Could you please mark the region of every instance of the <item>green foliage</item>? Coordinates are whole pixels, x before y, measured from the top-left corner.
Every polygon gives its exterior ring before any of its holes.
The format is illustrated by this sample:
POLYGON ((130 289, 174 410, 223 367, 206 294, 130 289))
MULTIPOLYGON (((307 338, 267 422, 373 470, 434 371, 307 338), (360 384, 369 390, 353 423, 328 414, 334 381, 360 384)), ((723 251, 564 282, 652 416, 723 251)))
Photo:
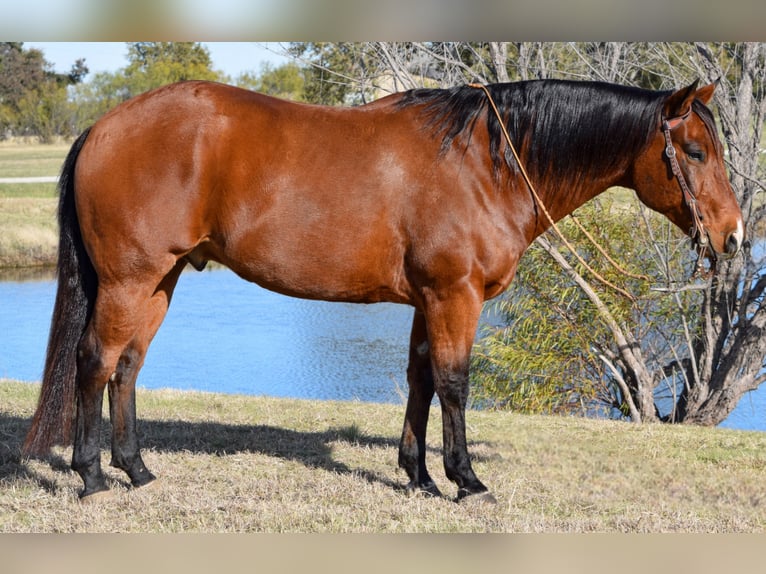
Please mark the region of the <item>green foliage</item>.
POLYGON ((208 49, 198 42, 140 42, 129 44, 128 53, 129 64, 122 72, 126 80, 127 92, 132 96, 166 84, 187 80, 207 80, 218 81, 223 79, 222 75, 212 69, 212 62, 208 49))
MULTIPOLYGON (((608 333, 591 306, 572 282, 566 279, 542 248, 533 243, 520 262, 517 275, 508 291, 499 299, 491 303, 488 309, 496 326, 487 328, 474 350, 472 369, 472 394, 476 406, 536 413, 584 412, 599 395, 602 369, 593 345, 596 340, 606 340, 608 333)), ((566 233, 571 233, 571 225, 565 225, 566 233)))
POLYGON ((34 89, 45 81, 47 65, 40 50, 24 50, 22 42, 2 42, 0 46, 0 104, 13 110, 18 102, 28 90, 34 89))
POLYGON ((306 70, 294 63, 290 63, 274 68, 269 63, 264 63, 257 74, 252 72, 245 72, 237 78, 236 85, 273 96, 295 101, 305 101, 306 70))
POLYGON ((128 66, 115 72, 97 73, 89 82, 75 87, 72 93, 75 104, 72 121, 78 133, 93 123, 102 115, 117 105, 143 92, 174 82, 194 79, 220 81, 225 79, 221 73, 212 69, 212 62, 208 49, 199 43, 187 42, 144 42, 128 44, 128 66))
POLYGON ((60 134, 70 135, 72 131, 70 127, 70 120, 72 113, 72 105, 68 99, 67 90, 64 86, 42 90, 28 90, 18 102, 18 113, 17 117, 20 125, 26 126, 27 130, 36 135, 41 143, 50 143, 54 141, 56 136, 60 134))
POLYGON ((317 43, 291 43, 290 52, 293 56, 309 61, 311 66, 306 69, 305 92, 305 101, 326 105, 359 104, 374 97, 374 91, 368 80, 367 69, 373 65, 370 55, 359 43, 339 42, 321 42, 317 43))
POLYGON ((57 134, 69 135, 71 128, 71 107, 68 101, 67 88, 82 81, 88 70, 83 60, 79 60, 73 65, 70 74, 58 74, 52 71, 50 63, 45 60, 41 51, 34 49, 25 49, 22 42, 0 42, 0 137, 7 134, 38 136, 42 142, 50 142, 57 134))
POLYGON ((127 79, 122 71, 114 72, 103 72, 95 74, 89 82, 75 86, 71 91, 73 103, 73 114, 72 121, 75 133, 80 133, 109 110, 131 97, 131 91, 127 79))
MULTIPOLYGON (((128 65, 114 72, 95 73, 86 83, 82 81, 88 71, 83 59, 75 61, 69 74, 55 74, 39 50, 26 50, 21 43, 0 43, 0 139, 4 134, 37 136, 41 142, 49 142, 59 135, 70 137, 79 133, 115 106, 143 92, 174 82, 197 79, 223 82, 228 79, 220 72, 213 69, 209 51, 203 44, 196 42, 138 42, 128 44, 128 65)), ((244 73, 237 80, 238 85, 293 100, 305 100, 306 71, 295 63, 274 68, 265 64, 258 73, 244 73)))

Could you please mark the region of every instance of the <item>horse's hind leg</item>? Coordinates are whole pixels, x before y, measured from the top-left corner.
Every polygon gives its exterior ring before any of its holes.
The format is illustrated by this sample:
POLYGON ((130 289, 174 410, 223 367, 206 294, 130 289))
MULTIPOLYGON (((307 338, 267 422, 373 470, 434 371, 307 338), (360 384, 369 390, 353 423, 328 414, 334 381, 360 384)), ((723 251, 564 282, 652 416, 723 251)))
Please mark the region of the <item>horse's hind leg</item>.
POLYGON ((91 319, 78 348, 78 374, 77 409, 72 468, 79 473, 85 485, 80 497, 85 497, 108 489, 101 467, 99 441, 100 437, 104 388, 110 382, 110 402, 114 429, 113 436, 113 455, 117 451, 116 461, 119 467, 133 474, 130 481, 144 484, 152 479, 140 459, 135 431, 135 412, 134 391, 135 379, 151 339, 164 316, 172 289, 183 265, 179 263, 168 276, 160 281, 160 287, 144 284, 101 283, 91 319))
POLYGON ((132 344, 122 354, 114 374, 110 379, 108 385, 108 392, 112 430, 112 456, 110 465, 123 470, 127 473, 132 485, 136 487, 145 485, 156 478, 146 467, 142 459, 137 436, 135 406, 135 381, 143 360, 143 355, 140 349, 132 344))
POLYGON ((399 466, 405 470, 410 480, 407 486, 408 493, 420 491, 436 496, 442 495, 426 470, 426 433, 430 407, 434 394, 434 384, 431 366, 431 359, 424 314, 416 310, 414 317, 410 341, 409 362, 407 372, 409 392, 403 431, 399 449, 399 466))
POLYGON ((168 309, 174 288, 185 263, 180 262, 162 281, 147 305, 143 321, 131 342, 123 351, 114 374, 109 380, 108 391, 112 429, 112 457, 110 465, 125 471, 134 487, 144 486, 155 479, 154 475, 147 469, 141 457, 136 425, 135 385, 139 370, 142 366, 148 347, 164 318, 168 309))
POLYGON ((132 338, 137 328, 135 319, 137 305, 131 299, 128 293, 100 285, 99 290, 91 319, 78 347, 78 375, 75 435, 71 467, 81 476, 85 487, 79 496, 83 498, 108 489, 101 467, 100 458, 100 437, 104 388, 115 372, 123 351, 132 338))

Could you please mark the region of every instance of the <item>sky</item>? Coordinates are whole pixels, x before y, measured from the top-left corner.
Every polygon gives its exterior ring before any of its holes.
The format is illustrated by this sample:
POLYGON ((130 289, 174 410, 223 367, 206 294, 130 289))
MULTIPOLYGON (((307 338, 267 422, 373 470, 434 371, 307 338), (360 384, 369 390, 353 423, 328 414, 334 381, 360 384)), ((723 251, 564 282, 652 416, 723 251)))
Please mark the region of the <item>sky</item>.
MULTIPOLYGON (((90 73, 86 80, 95 72, 113 72, 127 65, 127 47, 125 42, 24 42, 24 47, 42 49, 46 60, 52 63, 55 71, 61 73, 68 73, 77 59, 85 58, 90 73)), ((204 42, 210 52, 214 70, 220 70, 234 79, 245 71, 259 71, 263 62, 276 66, 289 62, 289 58, 282 55, 284 51, 281 43, 249 42, 204 42)))

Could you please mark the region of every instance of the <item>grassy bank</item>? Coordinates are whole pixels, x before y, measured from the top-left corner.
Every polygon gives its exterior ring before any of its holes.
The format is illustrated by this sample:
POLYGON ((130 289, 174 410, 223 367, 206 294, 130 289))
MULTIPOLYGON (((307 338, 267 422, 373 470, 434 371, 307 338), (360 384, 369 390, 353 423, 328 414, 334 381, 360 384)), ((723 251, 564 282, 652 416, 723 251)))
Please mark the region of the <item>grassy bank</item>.
POLYGON ((55 265, 58 240, 58 234, 56 220, 56 210, 57 200, 53 198, 0 197, 0 264, 0 268, 13 268, 55 265))
MULTIPOLYGON (((58 237, 55 218, 57 201, 55 183, 0 183, 0 268, 13 268, 55 265, 58 237)), ((0 178, 51 176, 58 174, 69 146, 63 143, 54 145, 24 144, 4 142, 0 146, 0 178)))
POLYGON ((58 174, 71 142, 61 142, 53 144, 43 144, 14 141, 0 142, 0 178, 15 177, 26 177, 49 176, 58 174))
MULTIPOLYGON (((164 391, 139 391, 138 407, 146 464, 160 477, 155 488, 128 490, 123 473, 105 466, 114 493, 111 500, 90 505, 78 504, 79 477, 67 469, 72 449, 57 448, 51 460, 20 462, 19 447, 34 407, 38 385, 2 381, 0 393, 0 532, 174 532, 178 531, 427 532, 741 532, 762 532, 766 523, 766 496, 762 481, 766 458, 766 433, 684 427, 640 426, 609 421, 480 412, 469 412, 468 431, 475 469, 498 497, 498 505, 458 504, 446 499, 407 498, 401 490, 406 478, 396 465, 403 407, 394 405, 305 401, 164 391)), ((428 457, 435 480, 446 495, 456 494, 441 469, 439 410, 433 409, 428 457)), ((107 427, 101 460, 108 464, 107 427)))

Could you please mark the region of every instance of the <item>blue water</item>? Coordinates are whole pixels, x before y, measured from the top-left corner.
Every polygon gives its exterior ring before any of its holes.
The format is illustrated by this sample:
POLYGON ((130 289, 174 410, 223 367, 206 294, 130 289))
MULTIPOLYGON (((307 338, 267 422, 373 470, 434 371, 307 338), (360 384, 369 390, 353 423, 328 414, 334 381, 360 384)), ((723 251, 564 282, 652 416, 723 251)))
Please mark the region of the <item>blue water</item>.
MULTIPOLYGON (((412 308, 391 304, 362 305, 309 301, 282 296, 246 282, 227 270, 182 274, 166 318, 150 347, 137 386, 149 388, 169 388, 315 399, 357 400, 375 402, 400 402, 400 392, 406 393, 405 369, 412 308)), ((0 281, 0 377, 33 381, 40 381, 55 290, 54 280, 20 283, 0 281)))
MULTIPOLYGON (((406 360, 412 308, 391 304, 362 305, 309 301, 284 297, 243 281, 226 269, 182 274, 167 316, 150 348, 137 385, 146 388, 169 388, 325 400, 330 399, 401 403, 406 395, 406 360)), ((54 280, 0 281, 0 377, 31 381, 40 381, 55 290, 54 280)), ((730 428, 766 431, 766 387, 743 396, 737 407, 721 426, 730 428)))

